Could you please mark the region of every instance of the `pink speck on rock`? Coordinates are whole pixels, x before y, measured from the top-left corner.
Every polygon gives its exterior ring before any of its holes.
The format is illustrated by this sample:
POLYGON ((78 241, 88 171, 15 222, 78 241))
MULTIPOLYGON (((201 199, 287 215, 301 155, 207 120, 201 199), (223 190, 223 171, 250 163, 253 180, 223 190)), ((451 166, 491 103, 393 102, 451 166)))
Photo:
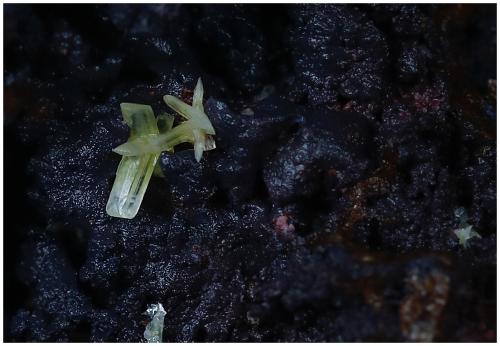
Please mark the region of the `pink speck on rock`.
POLYGON ((276 218, 273 220, 274 224, 275 231, 279 234, 285 235, 288 236, 292 235, 295 230, 295 228, 293 224, 289 222, 289 217, 286 215, 280 215, 280 216, 276 218))

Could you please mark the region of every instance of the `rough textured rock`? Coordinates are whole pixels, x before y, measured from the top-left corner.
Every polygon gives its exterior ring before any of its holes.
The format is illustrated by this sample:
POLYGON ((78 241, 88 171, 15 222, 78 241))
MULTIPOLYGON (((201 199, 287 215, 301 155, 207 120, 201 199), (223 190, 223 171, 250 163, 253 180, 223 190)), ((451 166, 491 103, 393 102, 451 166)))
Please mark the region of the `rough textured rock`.
POLYGON ((5 341, 65 341, 118 342, 142 341, 147 318, 143 313, 149 304, 161 302, 166 311, 164 334, 165 342, 452 341, 495 341, 496 330, 496 13, 490 5, 161 5, 126 5, 5 5, 4 49, 5 219, 4 235, 5 341), (110 150, 126 140, 128 130, 118 109, 121 102, 149 103, 156 114, 170 111, 161 98, 170 93, 190 103, 196 79, 201 76, 205 87, 204 107, 215 128, 217 149, 205 153, 198 164, 189 145, 177 147, 175 154, 163 153, 159 162, 165 178, 153 177, 138 215, 132 220, 110 218, 104 210, 120 157, 110 150), (462 247, 453 231, 463 222, 454 215, 459 206, 467 211, 467 222, 481 235, 462 247))

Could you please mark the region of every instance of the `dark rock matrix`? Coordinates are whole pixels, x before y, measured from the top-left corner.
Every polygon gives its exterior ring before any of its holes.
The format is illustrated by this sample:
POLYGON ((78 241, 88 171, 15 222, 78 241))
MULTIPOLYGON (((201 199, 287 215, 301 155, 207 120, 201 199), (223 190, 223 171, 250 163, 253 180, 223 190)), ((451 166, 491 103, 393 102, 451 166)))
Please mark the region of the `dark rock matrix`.
POLYGON ((143 342, 147 305, 160 302, 165 310, 164 342, 449 341, 496 341, 496 5, 117 5, 38 5, 4 5, 4 329, 5 341, 143 342), (138 215, 132 220, 112 218, 104 211, 120 158, 110 150, 127 140, 128 131, 118 108, 121 102, 149 103, 157 114, 170 111, 161 98, 168 93, 189 102, 198 76, 205 84, 205 110, 216 131, 217 149, 205 153, 198 164, 189 146, 176 148, 175 154, 163 153, 159 161, 164 177, 153 177, 138 215), (465 222, 480 235, 460 244, 455 232, 465 222), (466 212, 465 221, 456 216, 459 207, 466 212))

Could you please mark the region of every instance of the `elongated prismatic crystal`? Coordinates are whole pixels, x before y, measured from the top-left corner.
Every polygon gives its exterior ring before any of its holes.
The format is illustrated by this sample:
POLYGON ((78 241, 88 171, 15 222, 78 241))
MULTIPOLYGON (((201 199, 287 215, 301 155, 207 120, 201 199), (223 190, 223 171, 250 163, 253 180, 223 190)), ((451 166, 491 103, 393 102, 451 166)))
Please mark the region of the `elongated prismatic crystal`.
MULTIPOLYGON (((160 152, 136 156, 123 156, 117 170, 115 181, 105 209, 110 216, 132 219, 136 215, 141 204, 152 174, 160 153, 160 152)), ((149 135, 158 135, 159 132, 152 108, 147 105, 127 103, 121 103, 121 109, 123 118, 130 128, 130 139, 134 139, 149 135)))

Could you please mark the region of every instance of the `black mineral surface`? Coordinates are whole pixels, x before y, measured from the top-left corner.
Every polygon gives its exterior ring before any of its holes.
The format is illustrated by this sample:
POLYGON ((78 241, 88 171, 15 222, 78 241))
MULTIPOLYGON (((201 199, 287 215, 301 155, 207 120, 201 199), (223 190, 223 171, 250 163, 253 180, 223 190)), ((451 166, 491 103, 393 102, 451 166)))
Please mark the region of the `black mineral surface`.
POLYGON ((262 342, 446 341, 493 342, 496 334, 496 5, 228 5, 4 5, 4 341, 141 342, 148 318, 144 313, 150 303, 161 303, 166 311, 163 342, 262 342), (204 108, 215 129, 216 149, 205 153, 200 163, 195 161, 191 145, 179 146, 174 154, 163 152, 158 163, 164 177, 153 176, 138 215, 132 220, 109 217, 105 209, 120 158, 112 149, 127 140, 129 131, 120 114, 120 102, 148 103, 157 114, 170 111, 161 98, 168 93, 190 103, 198 76, 205 85, 204 108), (456 231, 466 228, 479 234, 460 244, 456 231))

